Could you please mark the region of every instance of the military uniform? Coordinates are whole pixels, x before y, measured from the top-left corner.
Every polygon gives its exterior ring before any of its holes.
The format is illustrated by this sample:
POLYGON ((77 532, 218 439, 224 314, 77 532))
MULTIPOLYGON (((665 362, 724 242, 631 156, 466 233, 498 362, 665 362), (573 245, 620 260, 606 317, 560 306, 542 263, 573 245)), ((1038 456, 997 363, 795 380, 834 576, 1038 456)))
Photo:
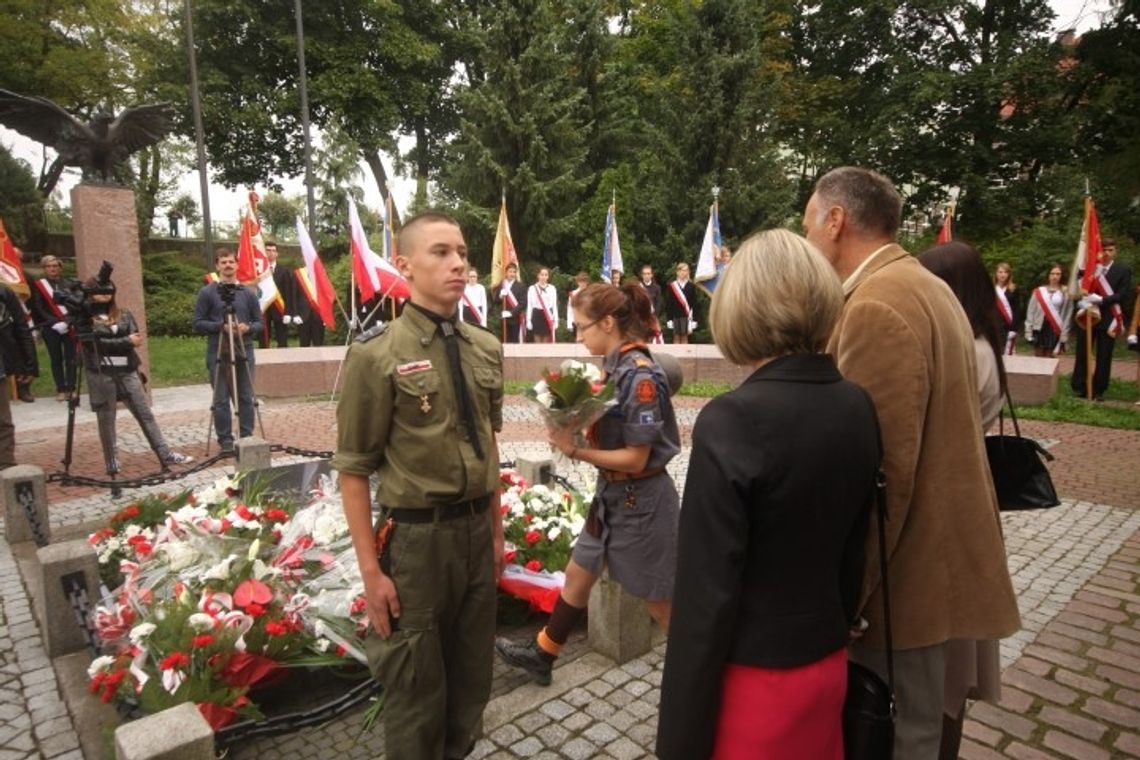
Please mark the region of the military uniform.
POLYGON ((336 470, 361 476, 380 475, 376 497, 382 521, 392 516, 395 527, 380 564, 395 585, 402 611, 387 641, 373 631, 365 642, 373 675, 385 688, 386 756, 391 759, 427 760, 464 757, 481 733, 483 711, 490 696, 496 596, 492 521, 499 518, 488 507, 499 481, 496 435, 502 424, 502 350, 498 340, 487 331, 458 322, 452 322, 478 441, 464 423, 439 319, 412 305, 397 319, 360 336, 347 355, 344 390, 338 408, 338 446, 333 465, 336 470))
POLYGON ((664 466, 681 451, 680 437, 664 371, 648 357, 643 344, 627 343, 604 357, 603 369, 615 384, 617 404, 590 430, 591 445, 599 449, 616 449, 632 445, 652 445, 644 471, 633 475, 600 470, 591 509, 590 529, 582 532, 573 550, 573 560, 595 576, 601 573, 603 564, 628 593, 650 601, 671 600, 675 570, 679 496, 664 466))

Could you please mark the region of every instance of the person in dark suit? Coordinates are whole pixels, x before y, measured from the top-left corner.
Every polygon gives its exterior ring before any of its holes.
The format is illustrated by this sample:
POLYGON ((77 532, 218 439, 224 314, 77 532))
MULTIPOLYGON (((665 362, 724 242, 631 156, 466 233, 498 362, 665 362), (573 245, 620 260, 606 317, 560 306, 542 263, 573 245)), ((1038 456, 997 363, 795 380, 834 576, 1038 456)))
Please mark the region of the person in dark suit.
POLYGON ((674 603, 665 661, 656 749, 663 760, 721 757, 788 757, 839 760, 843 758, 842 712, 847 680, 846 644, 856 616, 864 570, 864 549, 879 453, 874 407, 865 391, 842 378, 832 357, 822 352, 844 305, 840 281, 819 252, 795 233, 778 229, 757 234, 743 244, 716 291, 709 320, 716 343, 729 362, 756 369, 736 390, 711 400, 697 417, 681 513, 674 603))
POLYGON ((509 264, 506 270, 506 277, 492 288, 492 302, 501 307, 502 329, 502 340, 506 343, 520 343, 525 341, 525 326, 526 288, 517 278, 518 274, 518 268, 516 264, 509 264))
POLYGON ((323 346, 324 342, 325 325, 305 294, 301 283, 296 280, 297 274, 295 269, 293 275, 293 291, 295 296, 292 308, 292 323, 297 329, 300 347, 317 346, 323 346))
POLYGON ((271 339, 275 341, 277 347, 288 347, 288 327, 293 321, 297 296, 293 274, 290 268, 278 264, 278 249, 276 243, 267 242, 265 247, 273 280, 278 291, 279 301, 269 305, 265 312, 264 329, 259 338, 259 348, 269 348, 271 339))
POLYGON ((1110 381, 1112 358, 1116 339, 1124 330, 1127 323, 1123 313, 1123 300, 1131 290, 1131 270, 1127 265, 1115 261, 1117 250, 1114 240, 1106 238, 1103 242, 1100 270, 1100 277, 1106 283, 1111 293, 1104 293, 1102 285, 1097 287, 1077 303, 1078 324, 1074 330, 1077 336, 1074 370, 1071 379, 1071 387, 1075 396, 1087 398, 1087 361, 1086 332, 1079 319, 1088 306, 1096 305, 1100 313, 1100 318, 1093 327, 1093 348, 1095 364, 1092 386, 1093 401, 1101 401, 1110 381))

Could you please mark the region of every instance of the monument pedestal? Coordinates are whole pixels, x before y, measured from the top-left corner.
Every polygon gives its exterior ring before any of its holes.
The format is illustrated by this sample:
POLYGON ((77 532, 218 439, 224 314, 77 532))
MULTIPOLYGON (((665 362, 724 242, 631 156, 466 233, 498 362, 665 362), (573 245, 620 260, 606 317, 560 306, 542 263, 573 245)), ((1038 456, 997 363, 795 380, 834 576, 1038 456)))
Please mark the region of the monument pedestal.
POLYGON ((138 227, 133 190, 119 187, 80 184, 71 190, 71 202, 77 271, 80 281, 95 276, 104 260, 109 261, 114 267, 113 279, 116 286, 116 301, 120 308, 128 309, 135 317, 145 341, 136 349, 141 361, 140 370, 149 376, 149 356, 146 342, 147 328, 138 227))

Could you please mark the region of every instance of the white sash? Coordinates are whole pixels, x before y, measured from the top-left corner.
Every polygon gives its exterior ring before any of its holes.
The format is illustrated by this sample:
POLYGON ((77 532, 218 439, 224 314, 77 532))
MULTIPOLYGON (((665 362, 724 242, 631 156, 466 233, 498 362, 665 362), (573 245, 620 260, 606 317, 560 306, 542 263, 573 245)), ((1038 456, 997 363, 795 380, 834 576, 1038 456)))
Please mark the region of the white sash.
POLYGON ((45 278, 35 280, 35 283, 48 307, 60 321, 64 320, 67 314, 66 308, 56 302, 54 298, 54 291, 49 281, 45 278))
POLYGON ((690 306, 678 281, 674 280, 669 284, 674 297, 685 312, 687 321, 692 321, 692 311, 690 306))
POLYGON ((469 298, 465 291, 462 297, 463 306, 475 316, 478 323, 481 327, 486 327, 486 322, 485 315, 478 309, 474 305, 469 298))
MULTIPOLYGON (((1119 304, 1113 304, 1108 308, 1112 316, 1112 321, 1108 328, 1108 333, 1113 336, 1117 335, 1123 327, 1124 317, 1122 309, 1119 304)), ((1097 274, 1096 279, 1104 296, 1110 296, 1114 295, 1114 291, 1108 282, 1104 275, 1104 271, 1102 268, 1097 274)))
POLYGON ((998 287, 995 287, 995 299, 1000 313, 1008 328, 1012 329, 1014 322, 1014 318, 1011 306, 1006 295, 1006 291, 998 287))
POLYGON ((1049 295, 1048 286, 1040 286, 1034 290, 1034 296, 1042 310, 1046 319, 1048 320, 1055 334, 1059 337, 1063 334, 1061 317, 1049 295))
POLYGON ((543 287, 537 284, 532 287, 537 297, 550 331, 551 336, 555 336, 556 325, 550 308, 547 304, 543 296, 543 287))
POLYGON ((519 305, 517 300, 514 296, 509 284, 504 283, 501 287, 503 288, 502 295, 503 300, 507 305, 508 310, 513 310, 517 309, 519 305))

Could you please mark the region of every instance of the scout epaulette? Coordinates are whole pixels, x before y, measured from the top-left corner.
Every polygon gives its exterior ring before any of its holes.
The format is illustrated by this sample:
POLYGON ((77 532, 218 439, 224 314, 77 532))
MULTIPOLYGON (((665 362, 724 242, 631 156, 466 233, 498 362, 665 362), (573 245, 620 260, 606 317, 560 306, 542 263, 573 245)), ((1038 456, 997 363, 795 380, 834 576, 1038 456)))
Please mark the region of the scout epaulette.
POLYGON ((378 323, 357 335, 354 340, 358 343, 364 343, 384 333, 388 327, 388 323, 378 323))

